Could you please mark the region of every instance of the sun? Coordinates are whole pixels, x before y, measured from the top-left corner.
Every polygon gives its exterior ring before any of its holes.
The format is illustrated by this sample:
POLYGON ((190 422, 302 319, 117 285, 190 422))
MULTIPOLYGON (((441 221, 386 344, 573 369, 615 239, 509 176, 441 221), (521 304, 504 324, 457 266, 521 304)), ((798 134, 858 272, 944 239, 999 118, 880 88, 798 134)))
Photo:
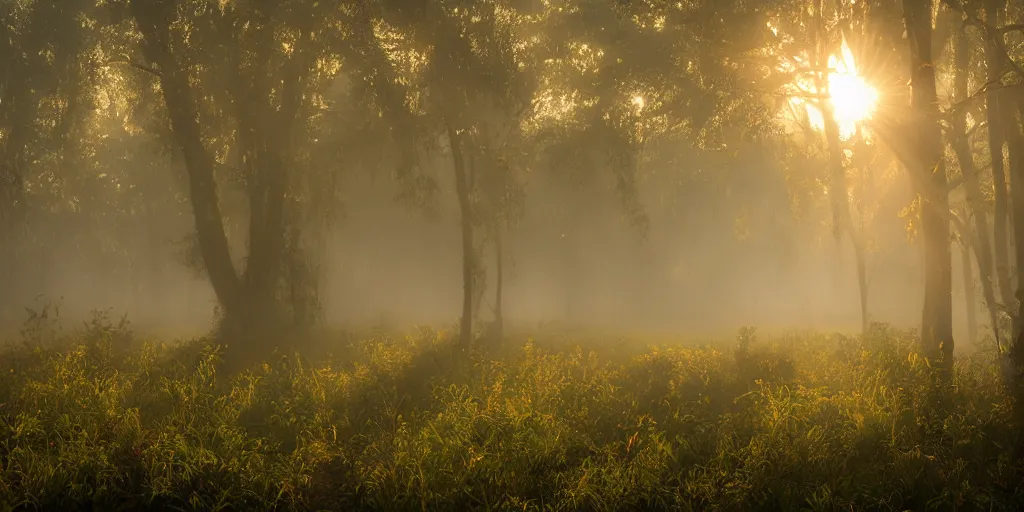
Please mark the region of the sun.
MULTIPOLYGON (((838 126, 841 139, 850 139, 857 131, 858 126, 874 114, 879 97, 877 90, 868 83, 858 72, 852 52, 844 39, 842 42, 839 54, 830 56, 828 62, 829 66, 827 100, 831 105, 834 118, 838 126)), ((794 105, 805 108, 812 127, 820 131, 824 129, 824 119, 821 111, 816 105, 795 96, 791 101, 794 105)), ((810 80, 803 80, 795 86, 803 92, 817 93, 810 80)))
POLYGON ((833 108, 834 115, 842 136, 847 139, 856 132, 857 125, 870 117, 874 112, 878 99, 878 93, 875 88, 871 87, 857 71, 855 60, 845 40, 843 40, 839 58, 835 55, 829 57, 829 64, 830 72, 828 76, 829 98, 833 108))

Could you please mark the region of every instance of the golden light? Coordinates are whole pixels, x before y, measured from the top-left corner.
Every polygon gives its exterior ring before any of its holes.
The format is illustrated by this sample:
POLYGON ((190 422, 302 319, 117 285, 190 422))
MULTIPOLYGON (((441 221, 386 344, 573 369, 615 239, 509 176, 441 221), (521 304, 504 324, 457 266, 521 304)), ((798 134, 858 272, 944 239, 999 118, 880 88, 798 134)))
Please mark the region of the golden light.
POLYGON ((638 111, 642 110, 645 105, 645 99, 641 96, 637 95, 632 98, 632 103, 636 109, 638 111))
MULTIPOLYGON (((839 55, 830 56, 828 62, 829 71, 828 78, 828 98, 842 139, 848 139, 856 133, 858 125, 873 115, 878 101, 878 92, 858 72, 852 53, 844 38, 842 42, 839 55)), ((817 130, 824 130, 824 120, 821 110, 814 104, 800 97, 793 97, 790 101, 794 106, 805 109, 812 127, 817 130)), ((813 81, 803 77, 794 84, 794 88, 803 93, 817 94, 813 81)))

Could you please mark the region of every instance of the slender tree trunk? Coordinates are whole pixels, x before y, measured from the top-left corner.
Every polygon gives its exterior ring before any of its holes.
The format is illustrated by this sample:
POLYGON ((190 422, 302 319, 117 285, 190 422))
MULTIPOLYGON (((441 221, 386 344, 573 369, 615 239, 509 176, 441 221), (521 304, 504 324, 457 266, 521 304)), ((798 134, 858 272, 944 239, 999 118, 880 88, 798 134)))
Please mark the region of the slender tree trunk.
POLYGON ((449 123, 446 128, 451 148, 457 195, 460 209, 460 219, 462 239, 463 300, 462 315, 460 321, 460 335, 459 342, 464 347, 468 347, 472 340, 473 290, 474 271, 475 263, 474 252, 472 216, 469 187, 460 134, 450 124, 449 123))
POLYGON ((495 246, 496 272, 495 307, 494 333, 495 341, 499 342, 504 339, 503 320, 503 292, 504 270, 503 247, 503 236, 500 224, 496 222, 495 231, 495 246))
MULTIPOLYGON (((1020 329, 1024 311, 1024 279, 1017 275, 1017 298, 1020 299, 1014 309, 1012 343, 1009 348, 1004 368, 1004 378, 1010 395, 1014 397, 1013 422, 1018 428, 1024 426, 1024 329, 1020 329)), ((1015 116, 1000 111, 1004 138, 1007 142, 1010 167, 1010 188, 1015 219, 1024 219, 1024 136, 1021 132, 1021 127, 1015 116)), ((1018 113, 1024 117, 1024 111, 1021 96, 1010 96, 1005 94, 1000 96, 1000 106, 1004 107, 1011 102, 1015 105, 1018 113)), ((1015 243, 1015 259, 1018 271, 1024 268, 1024 243, 1015 243)), ((1017 241, 1024 240, 1024 222, 1013 221, 1014 236, 1017 241)), ((1024 457, 1024 448, 1019 442, 1014 454, 1016 458, 1024 457)))
MULTIPOLYGON (((819 102, 819 107, 822 113, 825 135, 829 158, 830 192, 836 236, 847 235, 854 250, 858 281, 862 328, 862 332, 866 332, 869 326, 868 305, 868 288, 865 245, 853 222, 849 201, 849 192, 846 173, 843 162, 843 150, 839 129, 830 100, 826 99, 819 102)), ((816 12, 818 16, 818 23, 815 62, 818 67, 828 61, 826 48, 822 44, 826 31, 822 6, 822 0, 817 0, 816 5, 816 12)), ((815 73, 816 89, 828 95, 828 79, 825 73, 815 73)))
MULTIPOLYGON (((963 177, 968 207, 965 218, 974 217, 973 236, 969 233, 963 233, 963 240, 965 247, 973 247, 976 254, 983 296, 986 303, 996 343, 1001 346, 998 325, 998 307, 994 289, 996 278, 993 272, 993 257, 982 193, 967 134, 966 119, 966 110, 959 110, 952 118, 953 130, 951 143, 963 177)), ((963 23, 958 20, 953 20, 954 54, 955 69, 953 99, 958 104, 966 101, 968 97, 969 47, 963 23)), ((968 314, 969 324, 976 313, 973 295, 970 299, 968 314)), ((976 330, 969 329, 972 341, 976 340, 976 330)), ((968 272, 966 280, 970 274, 969 254, 965 268, 968 272)), ((973 277, 970 281, 973 291, 973 277)))
POLYGON ((829 163, 831 179, 831 195, 833 210, 833 216, 838 236, 846 235, 849 239, 854 252, 857 272, 862 325, 862 332, 866 332, 869 328, 868 299, 869 287, 867 279, 866 256, 866 250, 862 235, 854 225, 848 197, 848 186, 843 161, 843 155, 838 126, 835 120, 833 110, 830 105, 823 104, 822 113, 825 120, 825 131, 829 152, 829 163))
POLYGON ((869 285, 867 276, 866 259, 866 251, 862 240, 859 234, 854 234, 851 229, 850 236, 854 246, 860 296, 860 302, 862 321, 862 332, 867 332, 870 326, 870 317, 868 309, 869 285))
POLYGON ((952 321, 950 230, 949 225, 948 186, 942 154, 943 149, 939 124, 934 64, 931 51, 932 35, 932 0, 903 0, 903 10, 910 50, 912 102, 916 124, 914 130, 919 138, 914 165, 916 169, 909 170, 923 175, 926 185, 919 193, 921 197, 921 223, 924 252, 925 290, 921 335, 922 350, 925 356, 939 363, 947 377, 952 365, 953 344, 952 321))
MULTIPOLYGON (((1021 125, 1014 115, 1005 115, 1003 127, 1008 144, 1010 167, 1010 184, 1013 218, 1023 220, 1013 222, 1013 231, 1015 242, 1015 262, 1018 275, 1016 298, 1018 299, 1013 320, 1013 334, 1015 341, 1010 349, 1011 363, 1018 368, 1024 367, 1024 327, 1024 281, 1019 274, 1024 268, 1024 135, 1021 130, 1021 125)), ((1003 96, 1002 106, 1012 100, 1019 115, 1024 116, 1024 104, 1020 103, 1023 98, 1003 96)))
POLYGON ((580 258, 583 233, 581 218, 583 214, 583 199, 577 194, 584 194, 583 190, 575 190, 570 187, 564 190, 570 195, 566 206, 569 210, 563 218, 562 231, 560 235, 560 245, 562 265, 564 308, 564 320, 567 326, 575 323, 579 314, 581 297, 584 291, 583 287, 586 268, 580 258))
POLYGON ((145 236, 146 242, 146 253, 144 257, 146 261, 147 270, 144 288, 150 297, 150 302, 162 310, 166 307, 167 302, 157 291, 161 289, 168 284, 164 278, 164 272, 163 259, 157 256, 163 254, 161 240, 156 234, 164 232, 152 229, 157 224, 154 218, 153 211, 147 211, 150 225, 145 236))
POLYGON ((977 340, 978 327, 977 322, 976 293, 971 262, 971 251, 968 243, 965 240, 961 245, 962 273, 964 288, 965 302, 964 300, 969 341, 973 342, 977 340))
MULTIPOLYGON (((1005 132, 1008 142, 1008 148, 1010 167, 1010 184, 1012 215, 1014 219, 1024 219, 1024 137, 1021 133, 1019 125, 1013 116, 1004 116, 1004 124, 1005 132)), ((1013 221, 1013 228, 1015 255, 1015 269, 1017 273, 1017 286, 1016 299, 1022 299, 1024 280, 1020 278, 1020 273, 1024 268, 1024 222, 1013 221)), ((1015 339, 1021 332, 1024 309, 1024 301, 1017 300, 1013 320, 1013 335, 1015 339)))
MULTIPOLYGON (((1004 167, 1003 150, 1005 142, 1000 114, 1002 109, 1001 103, 1003 94, 998 88, 990 88, 985 95, 986 107, 988 115, 988 138, 994 187, 994 215, 993 219, 994 261, 999 290, 1003 304, 1007 307, 1012 307, 1014 294, 1009 272, 1008 220, 1007 179, 1004 167)), ((985 52, 989 81, 999 81, 1005 68, 999 48, 986 43, 985 52)), ((985 0, 985 22, 994 27, 998 25, 1002 6, 1000 0, 985 0)))

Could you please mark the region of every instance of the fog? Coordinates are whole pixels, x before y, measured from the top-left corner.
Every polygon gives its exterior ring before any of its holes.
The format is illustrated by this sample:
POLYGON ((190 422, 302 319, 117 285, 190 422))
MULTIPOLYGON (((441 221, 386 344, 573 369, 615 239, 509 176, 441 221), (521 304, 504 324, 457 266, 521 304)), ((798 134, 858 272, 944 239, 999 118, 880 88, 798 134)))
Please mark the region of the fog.
MULTIPOLYGON (((554 172, 527 175, 525 216, 506 239, 505 316, 507 324, 528 330, 546 323, 616 333, 654 333, 670 335, 724 334, 748 324, 765 331, 805 328, 856 332, 860 317, 854 258, 850 243, 831 234, 829 208, 820 200, 797 213, 783 174, 771 164, 745 159, 739 167, 699 169, 683 180, 669 167, 642 172, 637 192, 649 222, 646 232, 630 222, 612 180, 598 176, 575 185, 554 172)), ((459 210, 445 160, 439 158, 431 171, 440 184, 430 212, 395 199, 399 187, 386 175, 366 170, 347 173, 341 183, 342 214, 326 231, 320 262, 322 325, 338 328, 383 327, 401 329, 417 324, 455 325, 462 298, 459 210)), ((185 264, 181 241, 190 231, 189 218, 177 210, 154 222, 154 231, 142 230, 132 239, 132 264, 125 268, 89 257, 63 258, 60 250, 52 249, 44 262, 46 280, 27 282, 5 291, 5 301, 37 309, 48 300, 60 306, 61 323, 70 327, 89 318, 93 310, 108 308, 112 316, 126 315, 136 329, 163 337, 194 336, 210 331, 216 299, 205 277, 185 264)), ((915 328, 920 318, 922 280, 920 250, 898 211, 911 201, 908 184, 897 179, 886 191, 872 226, 872 247, 869 257, 869 309, 871 320, 915 328)), ((493 249, 488 244, 480 254, 488 271, 476 321, 485 323, 493 317, 494 287, 493 249)), ((965 332, 958 251, 954 251, 955 326, 960 335, 965 332)), ((6 312, 4 330, 14 331, 26 315, 20 308, 6 312)), ((244 251, 244 236, 235 236, 236 250, 244 251)))
MULTIPOLYGON (((654 176, 642 183, 640 191, 650 225, 645 237, 626 219, 615 191, 607 182, 573 189, 550 176, 530 177, 525 218, 505 243, 509 265, 505 291, 506 319, 526 325, 551 322, 619 332, 699 333, 727 331, 752 324, 764 329, 802 327, 857 331, 860 324, 859 302, 852 248, 830 234, 827 208, 819 208, 806 218, 794 218, 783 177, 774 169, 752 167, 731 178, 712 176, 666 189, 654 176), (739 216, 746 216, 748 234, 739 235, 735 225, 739 216), (571 188, 574 199, 568 202, 559 187, 571 188)), ((327 319, 346 322, 453 323, 462 297, 458 213, 451 187, 441 189, 439 213, 433 219, 393 203, 394 186, 386 181, 353 177, 346 205, 350 213, 333 234, 325 284, 327 319)), ((905 224, 895 215, 909 194, 905 187, 890 194, 890 221, 876 223, 877 249, 869 258, 871 319, 908 328, 919 323, 921 300, 920 249, 908 240, 905 224)), ((483 320, 492 316, 494 272, 492 252, 483 253, 488 270, 487 287, 480 314, 483 320)))
MULTIPOLYGON (((932 193, 910 183, 919 166, 908 129, 911 109, 904 44, 878 46, 899 39, 902 22, 881 10, 866 17, 858 35, 842 33, 822 58, 845 62, 819 79, 844 85, 828 98, 834 108, 832 136, 803 93, 819 87, 789 73, 820 48, 784 33, 803 29, 753 9, 757 30, 735 32, 676 20, 663 32, 667 17, 629 18, 617 3, 596 3, 579 12, 535 2, 507 11, 436 11, 436 21, 478 31, 471 43, 440 38, 448 29, 426 29, 394 5, 351 22, 360 30, 342 34, 312 6, 305 19, 316 20, 308 61, 296 61, 291 42, 249 47, 231 34, 250 25, 175 25, 164 49, 137 44, 152 34, 102 9, 83 8, 84 24, 41 4, 10 12, 19 37, 8 41, 16 67, 34 75, 29 88, 4 85, 3 175, 0 331, 14 334, 34 310, 58 305, 63 324, 74 327, 100 310, 128 318, 138 330, 169 338, 207 334, 218 322, 217 306, 232 302, 242 325, 265 315, 301 316, 279 290, 315 286, 318 325, 334 329, 458 325, 463 299, 464 219, 470 219, 478 264, 472 323, 480 330, 496 316, 495 225, 504 238, 504 323, 527 332, 548 324, 607 333, 728 336, 742 325, 770 331, 798 328, 859 332, 863 324, 854 238, 865 238, 869 320, 907 328, 920 326, 925 293, 919 198, 932 193), (425 205, 398 198, 412 184, 429 194, 425 205), (506 197, 522 192, 522 216, 506 212, 506 197), (835 230, 838 212, 849 210, 852 226, 835 230), (480 181, 458 194, 455 175, 480 181), (163 58, 183 71, 166 75, 157 64, 163 58), (49 14, 68 23, 62 30, 42 22, 49 14), (766 62, 746 58, 752 49, 764 50, 766 62), (849 196, 833 202, 835 186, 845 186, 849 196), (93 33, 107 22, 126 26, 93 33), (614 19, 622 32, 603 32, 614 19), (299 284, 292 271, 312 276, 299 284)), ((951 242, 954 331, 968 333, 959 241, 951 242)), ((950 186, 941 210, 986 216, 987 199, 964 200, 965 185, 950 186)), ((985 324, 979 289, 969 301, 985 324)), ((943 103, 954 76, 938 77, 943 103)), ((995 273, 1006 292, 1008 266, 995 273)), ((285 32, 261 27, 269 42, 285 32)), ((935 293, 949 295, 944 283, 931 280, 935 293)))

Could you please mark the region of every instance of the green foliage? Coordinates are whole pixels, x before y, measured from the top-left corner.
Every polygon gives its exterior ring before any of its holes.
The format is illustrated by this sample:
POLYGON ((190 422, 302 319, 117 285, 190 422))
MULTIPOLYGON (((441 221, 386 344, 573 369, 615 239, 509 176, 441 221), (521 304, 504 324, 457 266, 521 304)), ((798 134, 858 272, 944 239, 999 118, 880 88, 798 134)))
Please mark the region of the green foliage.
POLYGON ((99 314, 88 326, 51 343, 26 343, 4 352, 0 394, 0 503, 5 508, 113 508, 244 509, 618 510, 625 509, 747 510, 791 509, 832 510, 1014 509, 1022 504, 1020 464, 1007 458, 1017 437, 1008 427, 1009 406, 993 363, 980 357, 958 360, 948 409, 942 414, 929 405, 929 369, 914 351, 913 335, 877 325, 862 337, 794 335, 759 342, 750 328, 741 332, 735 354, 723 346, 657 345, 626 358, 597 345, 591 350, 561 342, 529 341, 493 359, 455 352, 447 335, 428 328, 401 340, 380 333, 316 365, 287 355, 232 376, 220 373, 217 347, 201 340, 176 346, 134 342, 127 327, 99 314))

